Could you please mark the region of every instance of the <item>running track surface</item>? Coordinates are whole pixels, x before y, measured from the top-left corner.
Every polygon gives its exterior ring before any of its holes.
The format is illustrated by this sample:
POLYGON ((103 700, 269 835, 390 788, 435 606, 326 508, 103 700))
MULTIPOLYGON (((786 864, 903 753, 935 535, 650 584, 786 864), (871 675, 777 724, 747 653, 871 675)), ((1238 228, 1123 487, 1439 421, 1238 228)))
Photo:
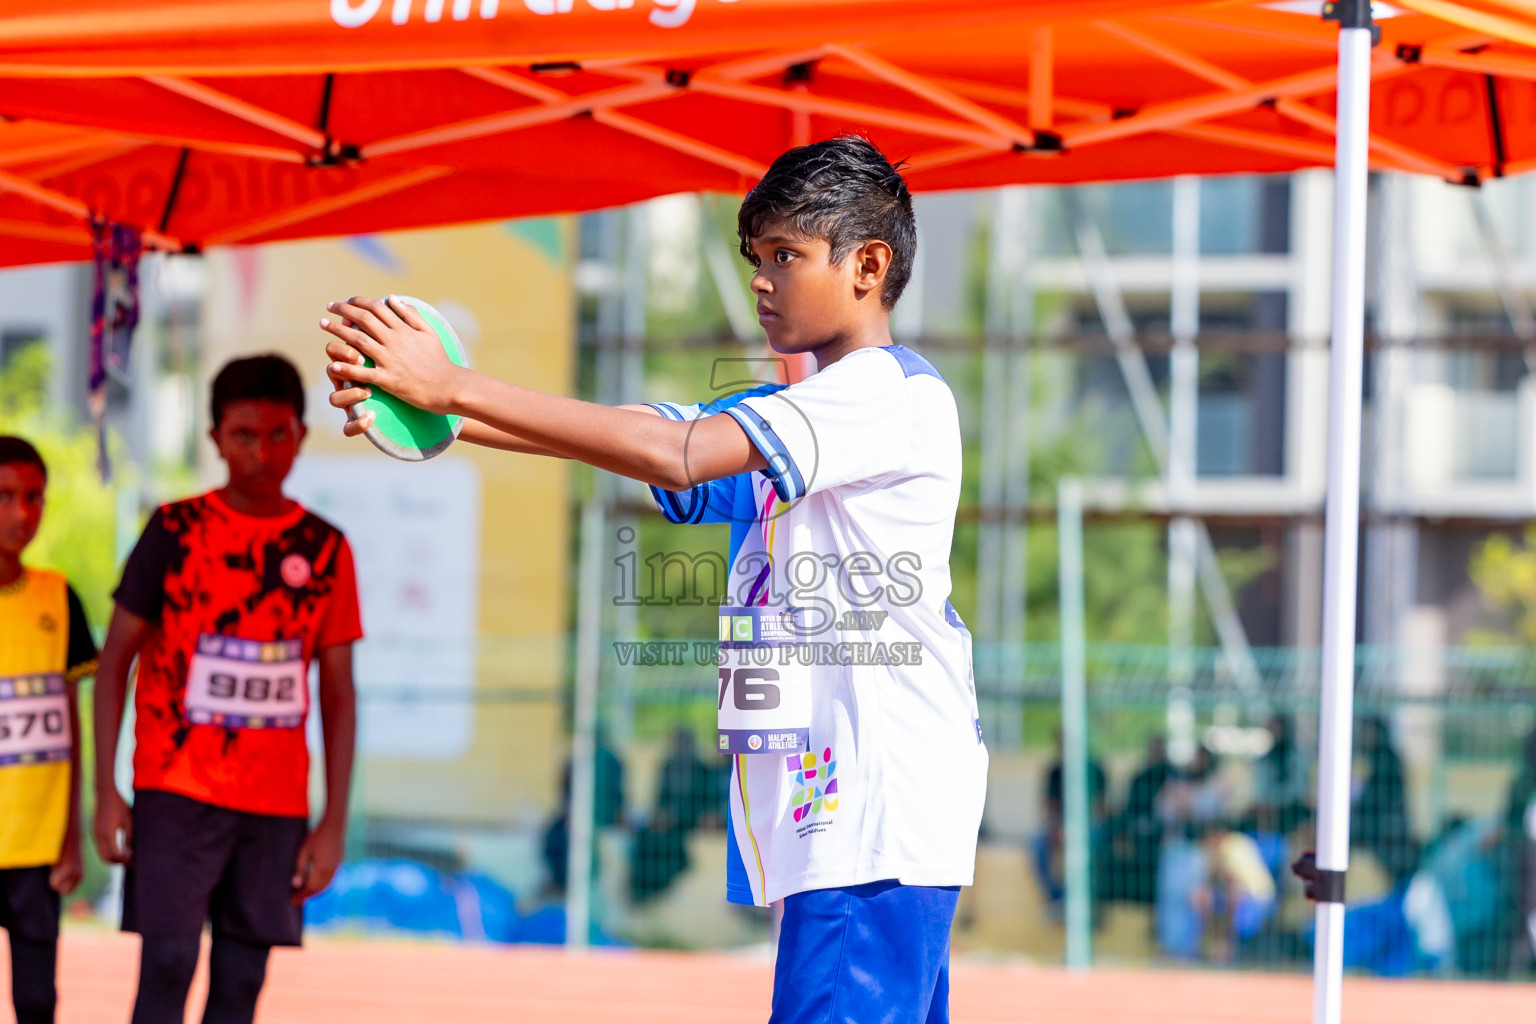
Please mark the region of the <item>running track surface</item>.
MULTIPOLYGON (((568 954, 558 949, 481 947, 356 940, 313 940, 305 951, 277 951, 258 1018, 260 1024, 466 1024, 501 1021, 534 1024, 763 1024, 768 1015, 772 968, 762 957, 629 951, 568 954)), ((956 1024, 1262 1024, 1310 1020, 1310 980, 1302 976, 1101 969, 1075 977, 1058 968, 957 962, 953 969, 952 1017, 956 1024)), ((1441 1024, 1450 1019, 1484 1024, 1529 1024, 1536 1004, 1536 986, 1352 979, 1345 983, 1344 1016, 1348 1024, 1441 1024)), ((70 930, 61 950, 61 1024, 119 1024, 126 1021, 136 971, 137 939, 93 930, 70 930)), ((8 998, 0 1018, 9 1021, 8 998)))

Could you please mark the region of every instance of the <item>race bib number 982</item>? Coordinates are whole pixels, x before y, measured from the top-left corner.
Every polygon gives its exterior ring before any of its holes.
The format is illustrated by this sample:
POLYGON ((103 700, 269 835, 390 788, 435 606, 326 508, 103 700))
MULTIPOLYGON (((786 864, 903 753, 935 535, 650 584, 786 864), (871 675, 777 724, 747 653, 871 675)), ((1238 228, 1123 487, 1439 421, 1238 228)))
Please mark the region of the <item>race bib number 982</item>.
POLYGON ((307 667, 303 657, 301 640, 264 642, 207 634, 201 636, 190 669, 185 698, 186 718, 193 723, 245 729, 290 729, 303 727, 308 704, 307 667))
POLYGON ((12 677, 0 679, 0 766, 64 761, 69 759, 72 745, 66 682, 61 674, 12 677))

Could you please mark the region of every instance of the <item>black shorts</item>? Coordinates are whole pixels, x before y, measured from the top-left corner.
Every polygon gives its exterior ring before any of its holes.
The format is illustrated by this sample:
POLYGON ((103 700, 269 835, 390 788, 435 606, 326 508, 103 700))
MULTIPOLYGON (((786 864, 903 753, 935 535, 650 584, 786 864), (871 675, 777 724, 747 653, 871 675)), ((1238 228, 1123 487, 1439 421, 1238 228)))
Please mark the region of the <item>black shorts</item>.
POLYGON ((200 936, 204 923, 211 920, 214 937, 225 937, 260 946, 298 946, 302 939, 302 908, 291 905, 296 858, 309 829, 306 819, 253 814, 219 807, 173 793, 151 790, 136 791, 132 812, 131 863, 125 877, 122 929, 149 937, 175 938, 200 936))
POLYGON ((51 866, 0 869, 0 926, 16 937, 39 942, 57 941, 60 931, 61 897, 50 885, 51 866))

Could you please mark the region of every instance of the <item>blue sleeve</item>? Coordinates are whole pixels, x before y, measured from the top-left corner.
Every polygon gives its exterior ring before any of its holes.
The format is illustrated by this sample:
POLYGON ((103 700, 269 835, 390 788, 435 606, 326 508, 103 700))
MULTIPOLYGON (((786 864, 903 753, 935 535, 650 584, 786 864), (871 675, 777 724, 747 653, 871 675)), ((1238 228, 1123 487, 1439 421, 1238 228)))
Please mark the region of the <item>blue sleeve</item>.
POLYGON ((669 521, 679 524, 721 524, 733 522, 733 510, 737 503, 737 486, 747 486, 750 490, 750 482, 746 473, 697 485, 687 491, 679 492, 668 491, 652 486, 651 490, 659 509, 669 521))
POLYGON ((749 405, 741 404, 726 410, 743 430, 752 444, 765 458, 768 467, 762 472, 772 484, 779 501, 791 502, 805 495, 806 486, 798 466, 785 443, 774 430, 767 419, 749 405))
MULTIPOLYGON (((652 486, 651 491, 659 509, 669 521, 679 524, 735 524, 739 518, 739 488, 743 488, 749 504, 752 491, 748 473, 699 484, 683 492, 668 491, 652 486)), ((688 422, 732 409, 745 398, 772 393, 781 389, 783 385, 767 385, 730 395, 707 404, 652 403, 651 407, 669 420, 688 422)))

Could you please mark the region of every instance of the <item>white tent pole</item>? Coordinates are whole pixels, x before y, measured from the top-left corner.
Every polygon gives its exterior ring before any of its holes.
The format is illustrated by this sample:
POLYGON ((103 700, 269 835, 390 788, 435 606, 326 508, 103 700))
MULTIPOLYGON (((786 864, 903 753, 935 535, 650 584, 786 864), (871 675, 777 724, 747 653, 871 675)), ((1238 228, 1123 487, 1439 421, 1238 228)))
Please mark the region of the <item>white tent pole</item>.
POLYGON ((1061 713, 1063 804, 1063 841, 1065 896, 1066 964, 1070 971, 1082 971, 1091 967, 1091 854, 1089 838, 1092 811, 1088 779, 1088 748, 1086 700, 1086 640, 1084 574, 1083 503, 1081 482, 1075 478, 1062 478, 1058 484, 1058 552, 1062 682, 1061 713))
POLYGON ((1339 19, 1334 238, 1324 582, 1324 605, 1316 865, 1318 869, 1313 1024, 1338 1024, 1340 1018, 1344 900, 1343 881, 1348 862, 1360 483, 1370 68, 1373 37, 1367 0, 1332 5, 1339 19))
POLYGON ((1197 746, 1196 720, 1190 694, 1197 605, 1197 585, 1200 556, 1198 523, 1188 513, 1193 504, 1197 468, 1199 357, 1195 344, 1199 331, 1200 179, 1194 176, 1181 176, 1173 180, 1172 227, 1172 277, 1170 293, 1170 329, 1175 341, 1169 359, 1169 450, 1164 469, 1170 509, 1174 514, 1168 525, 1168 643, 1170 658, 1170 684, 1166 717, 1167 747, 1172 764, 1183 767, 1194 760, 1197 746))
POLYGON ((574 949, 587 948, 592 917, 592 867, 594 860, 596 793, 596 727, 601 645, 601 569, 604 550, 605 504, 603 481, 595 481, 596 494, 584 503, 581 520, 581 541, 570 785, 567 821, 566 947, 574 949))

